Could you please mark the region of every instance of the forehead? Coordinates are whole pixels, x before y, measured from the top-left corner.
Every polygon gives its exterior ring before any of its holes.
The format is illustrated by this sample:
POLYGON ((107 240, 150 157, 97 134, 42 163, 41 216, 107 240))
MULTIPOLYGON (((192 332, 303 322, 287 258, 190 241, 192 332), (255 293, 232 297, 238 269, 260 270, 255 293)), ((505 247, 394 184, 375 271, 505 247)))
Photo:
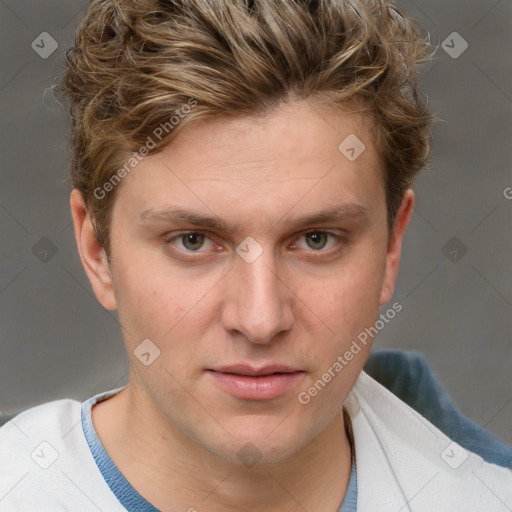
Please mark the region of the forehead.
POLYGON ((298 177, 298 170, 314 169, 326 161, 334 163, 353 158, 362 150, 360 164, 375 166, 376 155, 369 118, 361 114, 346 112, 309 101, 298 101, 282 105, 279 109, 255 116, 235 116, 204 120, 188 125, 161 156, 169 163, 179 164, 184 160, 193 163, 195 177, 199 179, 211 177, 215 171, 219 171, 227 178, 250 174, 252 168, 258 169, 258 173, 271 172, 275 178, 289 179, 298 177), (282 173, 277 177, 275 171, 278 165, 282 173), (351 145, 358 153, 350 152, 351 145), (285 162, 292 164, 286 170, 285 162))
POLYGON ((309 102, 294 102, 265 115, 225 117, 190 122, 163 151, 145 158, 126 179, 121 191, 121 198, 130 203, 131 210, 140 214, 170 206, 182 208, 192 206, 195 212, 225 214, 232 217, 235 209, 241 220, 245 217, 271 218, 273 214, 281 217, 286 209, 303 209, 351 204, 375 210, 375 197, 384 197, 382 175, 368 119, 360 114, 345 112, 309 102))

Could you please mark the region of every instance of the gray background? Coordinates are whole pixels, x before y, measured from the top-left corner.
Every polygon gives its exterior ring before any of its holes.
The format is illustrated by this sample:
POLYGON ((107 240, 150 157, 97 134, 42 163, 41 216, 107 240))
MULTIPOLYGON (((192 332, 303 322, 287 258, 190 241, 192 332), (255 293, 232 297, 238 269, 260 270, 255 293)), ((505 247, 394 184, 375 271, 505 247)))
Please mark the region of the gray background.
MULTIPOLYGON (((420 86, 432 109, 444 120, 434 126, 433 162, 416 182, 417 206, 405 240, 401 270, 394 298, 403 304, 404 310, 379 334, 375 346, 418 350, 424 353, 461 411, 512 445, 512 200, 505 197, 512 186, 511 161, 512 102, 511 79, 512 4, 507 0, 404 0, 399 3, 430 33, 432 43, 439 46, 434 62, 423 67, 420 86), (455 52, 461 43, 448 37, 455 30, 470 46, 457 58, 450 57, 440 44, 446 39, 455 52)), ((73 41, 74 31, 86 5, 83 0, 22 1, 0 0, 0 107, 1 111, 0 236, 0 414, 11 414, 35 404, 64 397, 82 399, 127 383, 127 361, 116 316, 103 309, 93 296, 76 251, 68 203, 69 188, 66 181, 66 144, 68 121, 64 110, 46 90, 62 71, 63 54, 73 41), (48 32, 60 45, 48 59, 42 59, 30 45, 43 32, 48 32)))

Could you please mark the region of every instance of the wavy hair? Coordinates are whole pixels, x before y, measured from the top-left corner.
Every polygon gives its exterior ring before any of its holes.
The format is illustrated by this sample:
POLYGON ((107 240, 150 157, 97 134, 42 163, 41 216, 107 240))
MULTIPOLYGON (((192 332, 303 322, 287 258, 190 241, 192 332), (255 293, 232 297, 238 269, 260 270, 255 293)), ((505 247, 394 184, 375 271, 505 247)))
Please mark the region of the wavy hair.
POLYGON ((109 254, 109 227, 113 203, 118 187, 113 187, 101 198, 94 191, 104 186, 131 154, 145 145, 157 126, 169 126, 169 119, 193 99, 195 105, 152 146, 150 153, 161 151, 191 120, 231 115, 257 115, 270 112, 284 102, 308 98, 321 100, 334 108, 352 105, 371 116, 374 139, 381 161, 385 178, 388 225, 391 229, 404 192, 411 184, 416 173, 427 164, 430 157, 430 126, 433 116, 419 99, 417 89, 417 64, 430 60, 429 46, 415 22, 399 8, 385 0, 91 0, 76 32, 75 44, 65 54, 66 68, 56 89, 69 100, 71 130, 68 144, 69 170, 72 186, 82 192, 100 241, 109 254))

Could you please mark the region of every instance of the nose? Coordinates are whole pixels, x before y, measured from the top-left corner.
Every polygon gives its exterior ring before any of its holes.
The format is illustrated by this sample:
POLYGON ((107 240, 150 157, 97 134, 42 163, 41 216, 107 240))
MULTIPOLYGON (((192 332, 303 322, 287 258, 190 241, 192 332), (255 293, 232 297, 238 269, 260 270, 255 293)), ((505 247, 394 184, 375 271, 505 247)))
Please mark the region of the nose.
POLYGON ((280 275, 271 251, 265 251, 254 261, 249 263, 240 258, 235 259, 234 268, 229 274, 222 317, 224 328, 233 335, 242 334, 251 342, 257 344, 268 344, 275 340, 278 334, 290 330, 294 321, 294 296, 284 276, 280 275))

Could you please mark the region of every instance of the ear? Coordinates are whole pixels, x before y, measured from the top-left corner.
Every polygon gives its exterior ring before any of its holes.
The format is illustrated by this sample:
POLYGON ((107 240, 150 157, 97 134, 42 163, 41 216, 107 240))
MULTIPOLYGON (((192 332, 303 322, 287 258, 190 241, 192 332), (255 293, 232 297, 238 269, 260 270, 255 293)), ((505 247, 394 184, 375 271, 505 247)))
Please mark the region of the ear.
POLYGON ((386 257, 385 272, 379 305, 381 306, 387 303, 391 298, 393 294, 398 273, 401 253, 402 241, 407 226, 412 215, 414 204, 414 193, 412 189, 407 189, 403 196, 401 204, 396 216, 394 226, 390 232, 386 257))
POLYGON ((106 309, 113 310, 117 309, 117 305, 114 294, 112 280, 111 272, 105 250, 98 240, 90 216, 88 212, 82 195, 79 190, 75 189, 71 192, 70 203, 73 218, 75 237, 80 257, 86 273, 90 281, 95 294, 99 301, 106 309))

